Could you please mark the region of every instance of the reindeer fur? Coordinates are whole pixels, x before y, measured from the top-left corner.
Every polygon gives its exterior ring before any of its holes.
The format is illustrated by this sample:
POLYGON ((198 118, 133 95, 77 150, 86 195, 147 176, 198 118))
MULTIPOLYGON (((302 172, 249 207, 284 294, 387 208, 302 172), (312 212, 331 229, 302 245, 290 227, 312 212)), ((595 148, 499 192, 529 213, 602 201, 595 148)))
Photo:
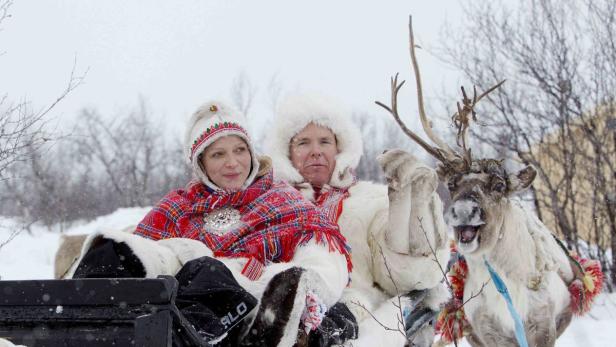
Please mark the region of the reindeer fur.
POLYGON ((468 273, 465 284, 464 296, 466 316, 472 328, 472 333, 468 340, 472 346, 517 346, 514 334, 514 323, 507 308, 505 300, 490 281, 490 277, 484 262, 484 256, 499 274, 507 286, 514 304, 524 323, 529 346, 554 346, 556 338, 561 334, 569 323, 572 315, 569 306, 570 301, 567 285, 575 278, 568 259, 546 228, 533 213, 524 208, 520 204, 505 197, 496 202, 484 197, 485 224, 478 231, 480 240, 476 249, 465 252, 461 248, 468 265, 468 273))
POLYGON ((514 174, 507 174, 500 159, 473 159, 468 145, 467 136, 470 123, 477 120, 474 108, 478 101, 501 86, 503 82, 498 83, 478 96, 475 88, 471 99, 462 88, 463 99, 457 105, 458 110, 451 118, 458 131, 457 142, 462 151, 457 153, 436 135, 423 107, 422 86, 416 54, 411 17, 409 23, 409 39, 411 58, 417 89, 419 116, 424 131, 436 148, 426 142, 407 127, 402 121, 397 109, 398 93, 404 82, 399 83, 397 74, 391 78, 391 105, 375 102, 387 110, 405 133, 441 163, 437 171, 441 180, 447 182, 452 198, 452 205, 447 210, 445 218, 453 229, 458 242, 458 248, 467 261, 468 269, 464 291, 464 309, 473 331, 468 339, 472 346, 517 346, 514 334, 514 324, 505 302, 492 283, 484 262, 486 258, 502 278, 509 290, 515 307, 524 322, 529 346, 554 346, 556 339, 569 323, 571 316, 568 284, 575 278, 567 256, 559 247, 545 226, 531 213, 509 199, 511 194, 529 186, 537 174, 531 165, 514 174))

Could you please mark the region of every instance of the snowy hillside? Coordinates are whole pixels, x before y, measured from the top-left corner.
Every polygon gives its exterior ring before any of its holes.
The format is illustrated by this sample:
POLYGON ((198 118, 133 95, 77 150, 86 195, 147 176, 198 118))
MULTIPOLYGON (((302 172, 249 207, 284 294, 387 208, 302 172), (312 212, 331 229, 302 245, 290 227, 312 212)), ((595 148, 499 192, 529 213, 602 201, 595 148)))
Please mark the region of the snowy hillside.
MULTIPOLYGON (((43 227, 34 225, 29 232, 25 230, 20 231, 5 245, 0 248, 0 277, 5 280, 34 279, 48 279, 53 277, 53 260, 58 243, 59 235, 57 231, 51 231, 43 227)), ((600 295, 590 314, 582 318, 575 318, 571 326, 559 340, 556 345, 560 347, 580 346, 589 347, 595 347, 616 346, 616 293, 600 295)), ((75 226, 64 232, 70 234, 88 233, 96 230, 113 229, 119 229, 132 225, 136 225, 149 210, 149 208, 133 208, 129 209, 121 209, 110 215, 100 217, 93 221, 75 226)), ((0 217, 0 245, 4 244, 20 226, 15 220, 0 217)), ((470 346, 464 342, 459 346, 470 346)))
MULTIPOLYGON (((13 220, 0 217, 0 245, 5 243, 13 234, 18 233, 5 246, 0 248, 0 278, 5 280, 34 279, 48 279, 53 278, 53 261, 59 242, 59 230, 50 230, 42 226, 34 225, 30 227, 30 232, 23 230, 19 223, 13 220)), ((149 212, 149 208, 132 208, 120 209, 110 215, 100 217, 88 223, 77 224, 64 232, 67 234, 82 234, 102 230, 113 229, 118 230, 138 223, 149 212)))

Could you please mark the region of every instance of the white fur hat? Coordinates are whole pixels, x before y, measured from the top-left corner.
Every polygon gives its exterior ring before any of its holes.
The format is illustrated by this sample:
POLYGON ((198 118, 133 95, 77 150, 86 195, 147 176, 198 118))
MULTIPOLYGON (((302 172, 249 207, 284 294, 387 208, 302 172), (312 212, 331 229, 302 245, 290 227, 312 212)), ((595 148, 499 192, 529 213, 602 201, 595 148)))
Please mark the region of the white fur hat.
POLYGON ((297 184, 305 181, 298 170, 294 168, 290 159, 289 147, 291 139, 307 125, 313 123, 329 128, 335 134, 339 153, 336 157, 336 164, 329 185, 340 188, 347 187, 353 183, 353 172, 358 164, 363 153, 363 145, 359 129, 352 121, 350 113, 342 108, 332 99, 317 94, 305 94, 288 97, 280 103, 277 111, 273 136, 269 137, 266 145, 267 153, 271 156, 274 167, 274 173, 277 179, 285 180, 291 184, 297 184))
POLYGON ((215 185, 209 178, 202 168, 199 161, 199 157, 208 146, 218 139, 230 135, 235 135, 243 139, 248 146, 251 154, 252 164, 251 171, 242 189, 248 187, 253 181, 259 169, 259 162, 252 143, 244 125, 246 121, 243 115, 238 111, 220 102, 212 101, 204 104, 197 109, 188 122, 185 138, 185 156, 195 175, 199 179, 208 187, 215 190, 221 190, 221 188, 215 185))

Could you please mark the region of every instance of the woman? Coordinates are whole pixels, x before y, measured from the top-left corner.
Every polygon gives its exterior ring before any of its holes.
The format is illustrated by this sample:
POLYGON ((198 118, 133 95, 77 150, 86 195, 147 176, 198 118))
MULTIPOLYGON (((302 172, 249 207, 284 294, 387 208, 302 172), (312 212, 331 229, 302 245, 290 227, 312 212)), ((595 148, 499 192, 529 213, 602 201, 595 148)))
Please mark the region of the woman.
POLYGON ((325 311, 337 301, 347 283, 351 265, 347 246, 337 227, 326 218, 296 190, 285 183, 273 182, 269 161, 257 158, 242 119, 237 112, 218 102, 210 102, 199 108, 191 118, 186 136, 186 156, 196 178, 183 189, 173 191, 166 195, 139 224, 134 234, 115 232, 99 233, 86 240, 85 255, 75 272, 75 277, 109 277, 110 262, 113 276, 121 269, 123 276, 174 274, 182 267, 176 276, 180 282, 179 304, 188 309, 182 311, 190 320, 206 324, 213 319, 202 314, 207 296, 203 291, 220 284, 214 278, 222 274, 225 289, 237 281, 241 288, 231 293, 232 303, 241 305, 213 311, 224 325, 223 333, 236 322, 236 314, 227 315, 225 310, 233 309, 246 315, 254 302, 241 293, 242 288, 260 301, 256 316, 241 345, 292 346, 296 341, 299 327, 308 332, 318 327, 325 311), (106 261, 95 251, 103 245, 118 256, 116 260, 106 261), (212 256, 223 264, 212 266, 212 256))

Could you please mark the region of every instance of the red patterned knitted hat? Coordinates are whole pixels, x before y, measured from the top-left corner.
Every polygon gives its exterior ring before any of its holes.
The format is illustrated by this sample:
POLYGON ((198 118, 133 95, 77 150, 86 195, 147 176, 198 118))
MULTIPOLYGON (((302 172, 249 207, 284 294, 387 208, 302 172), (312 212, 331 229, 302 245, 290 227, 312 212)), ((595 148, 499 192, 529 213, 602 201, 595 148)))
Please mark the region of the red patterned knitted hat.
POLYGON ((242 188, 248 187, 253 181, 259 169, 259 162, 250 138, 245 126, 246 120, 240 112, 220 102, 213 101, 204 104, 198 108, 189 121, 186 133, 185 142, 185 155, 196 177, 200 179, 205 185, 215 190, 221 189, 213 183, 202 169, 199 161, 199 157, 208 146, 220 138, 227 136, 234 135, 243 139, 248 146, 251 154, 252 162, 251 171, 247 179, 242 188))

